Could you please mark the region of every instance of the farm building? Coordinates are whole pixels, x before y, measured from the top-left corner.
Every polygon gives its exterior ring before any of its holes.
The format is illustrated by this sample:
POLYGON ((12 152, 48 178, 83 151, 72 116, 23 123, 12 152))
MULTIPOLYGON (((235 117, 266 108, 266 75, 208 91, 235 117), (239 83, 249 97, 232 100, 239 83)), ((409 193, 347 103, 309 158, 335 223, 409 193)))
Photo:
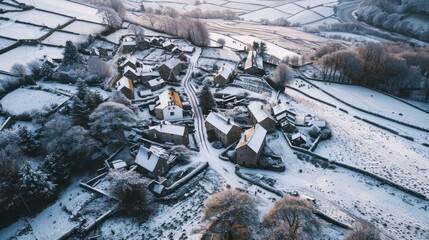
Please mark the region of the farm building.
POLYGON ((250 119, 253 124, 259 124, 263 127, 270 133, 274 132, 276 128, 276 121, 271 115, 264 107, 263 104, 257 102, 253 102, 248 105, 250 115, 250 119))
POLYGON ((188 46, 186 47, 181 47, 181 51, 185 53, 191 54, 192 53, 196 50, 195 49, 193 46, 188 46))
POLYGON ((230 82, 233 76, 234 71, 234 67, 232 65, 228 64, 224 64, 219 70, 217 74, 215 75, 214 80, 214 84, 217 85, 221 86, 225 85, 230 82))
POLYGON ((176 58, 171 58, 171 59, 165 62, 164 64, 159 67, 159 71, 160 75, 163 79, 167 81, 167 80, 174 79, 174 77, 178 75, 182 69, 180 60, 176 58))
POLYGON ((116 82, 116 86, 115 87, 117 90, 122 92, 126 97, 130 99, 134 99, 134 87, 132 81, 128 78, 124 76, 116 82))
POLYGON ((323 129, 327 127, 327 125, 326 121, 320 120, 318 119, 314 119, 310 121, 309 124, 311 126, 315 126, 319 128, 319 129, 323 129))
POLYGON ((144 83, 149 81, 150 80, 157 78, 161 77, 160 76, 159 72, 155 71, 151 71, 149 72, 141 73, 139 77, 139 82, 144 84, 144 83))
POLYGON ((263 58, 259 55, 258 55, 256 51, 251 50, 251 51, 248 52, 248 55, 246 59, 244 67, 244 71, 249 74, 264 74, 263 58))
POLYGON ((153 126, 148 129, 148 135, 151 140, 162 143, 171 143, 175 145, 183 145, 187 146, 189 142, 188 134, 188 130, 185 126, 179 125, 160 123, 159 125, 153 126))
POLYGON ((137 45, 135 41, 124 41, 122 44, 122 50, 123 54, 127 54, 131 53, 136 50, 137 45))
POLYGON ((284 131, 288 133, 292 133, 294 132, 296 128, 295 124, 287 120, 280 122, 280 125, 283 130, 284 131))
POLYGON ((257 167, 258 161, 264 156, 265 139, 267 132, 261 125, 257 124, 256 123, 255 127, 249 129, 245 131, 240 141, 236 147, 236 162, 239 164, 244 166, 257 167))
POLYGON ((133 69, 136 69, 137 65, 137 58, 133 56, 129 56, 126 60, 119 65, 119 70, 120 72, 124 71, 125 67, 127 66, 133 69))
POLYGON ((182 102, 179 95, 176 91, 172 89, 168 89, 163 92, 159 95, 159 100, 156 105, 154 111, 157 119, 164 120, 171 120, 182 119, 183 117, 183 107, 182 102))
POLYGON ((308 137, 303 134, 304 133, 299 132, 297 133, 292 135, 292 144, 295 146, 299 146, 303 144, 306 144, 308 142, 307 138, 308 137))
POLYGON ((152 91, 155 91, 160 89, 164 87, 165 85, 166 87, 166 84, 164 80, 160 78, 158 78, 150 80, 144 85, 152 91))
POLYGON ((207 131, 209 141, 214 141, 216 140, 221 142, 225 147, 230 145, 239 140, 241 135, 241 128, 235 123, 228 118, 228 119, 217 113, 212 112, 206 117, 205 124, 207 131))
POLYGON ((136 80, 138 76, 138 75, 137 71, 129 66, 125 66, 123 73, 123 75, 132 80, 136 80))
POLYGON ((175 155, 170 155, 167 151, 160 147, 155 146, 151 146, 149 149, 143 146, 140 146, 139 150, 135 159, 135 162, 137 166, 137 170, 146 175, 150 177, 154 178, 165 175, 171 168, 174 164, 177 158, 175 155))

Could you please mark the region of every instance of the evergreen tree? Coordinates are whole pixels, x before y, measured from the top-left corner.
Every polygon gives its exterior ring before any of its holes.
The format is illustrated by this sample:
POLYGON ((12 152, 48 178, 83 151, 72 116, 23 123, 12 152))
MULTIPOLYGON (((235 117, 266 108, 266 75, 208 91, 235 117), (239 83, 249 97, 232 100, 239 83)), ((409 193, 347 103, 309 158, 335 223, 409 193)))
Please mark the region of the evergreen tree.
POLYGON ((56 183, 63 183, 67 181, 70 177, 70 165, 65 159, 62 155, 54 152, 47 155, 44 160, 43 164, 43 168, 50 174, 52 180, 56 183))
POLYGON ((19 143, 18 143, 20 147, 24 153, 29 154, 33 153, 38 149, 40 145, 38 141, 35 138, 31 131, 29 131, 27 127, 23 127, 19 126, 17 130, 17 133, 19 137, 19 143))
POLYGON ((66 65, 65 66, 74 64, 79 62, 80 58, 80 56, 76 47, 69 39, 66 43, 66 45, 63 53, 64 57, 63 58, 62 64, 66 65))
POLYGON ((38 171, 33 170, 30 165, 26 160, 22 166, 20 170, 20 178, 19 191, 23 199, 27 205, 34 205, 36 206, 53 197, 55 193, 56 189, 56 185, 48 180, 48 174, 38 171))
POLYGON ((207 114, 213 109, 216 107, 216 103, 214 98, 212 94, 208 85, 204 85, 200 93, 199 94, 199 103, 202 110, 203 114, 207 114))
POLYGON ((48 78, 52 77, 53 73, 54 75, 54 70, 46 64, 43 64, 40 69, 40 75, 45 77, 48 78))
POLYGON ((83 80, 79 80, 77 87, 77 92, 72 102, 71 110, 71 114, 73 117, 75 123, 79 125, 85 126, 87 125, 89 116, 94 109, 103 101, 101 96, 98 93, 90 91, 87 85, 83 80))

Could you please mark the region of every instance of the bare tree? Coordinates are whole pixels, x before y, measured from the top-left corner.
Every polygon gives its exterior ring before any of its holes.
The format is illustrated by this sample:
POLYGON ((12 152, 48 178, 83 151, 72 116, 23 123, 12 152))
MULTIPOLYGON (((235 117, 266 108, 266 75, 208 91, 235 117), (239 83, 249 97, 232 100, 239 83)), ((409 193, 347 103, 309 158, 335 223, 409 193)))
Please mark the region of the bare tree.
POLYGON ((102 15, 103 22, 109 27, 107 28, 111 28, 115 29, 121 27, 122 21, 121 17, 118 14, 114 9, 107 7, 100 7, 97 13, 102 15))
POLYGON ((103 78, 110 77, 112 74, 112 66, 108 63, 103 61, 97 57, 95 56, 90 56, 88 60, 88 70, 89 72, 97 75, 98 77, 103 78))
POLYGON ((283 86, 289 81, 293 79, 294 75, 294 73, 292 69, 286 64, 280 63, 277 67, 273 78, 274 82, 278 84, 283 86))
POLYGON ((380 238, 380 231, 368 222, 360 222, 354 231, 349 234, 345 239, 346 240, 379 240, 380 238))
POLYGON ((118 15, 121 19, 124 19, 126 13, 125 8, 123 4, 122 0, 111 0, 111 5, 112 9, 116 11, 118 15))
POLYGON ((315 209, 314 206, 305 200, 290 196, 286 196, 275 203, 275 205, 264 218, 263 224, 269 231, 269 239, 273 240, 288 239, 294 239, 298 240, 305 239, 313 239, 317 234, 320 229, 320 224, 314 214, 315 209))
POLYGON ((247 193, 233 189, 228 189, 221 192, 219 192, 210 197, 205 204, 203 220, 209 220, 209 225, 206 229, 206 234, 219 237, 219 239, 249 239, 252 231, 252 227, 256 225, 259 218, 259 214, 256 208, 256 199, 247 193))
POLYGON ((12 66, 11 71, 11 72, 19 76, 20 77, 25 77, 27 74, 27 70, 25 66, 23 64, 19 63, 16 63, 12 66))

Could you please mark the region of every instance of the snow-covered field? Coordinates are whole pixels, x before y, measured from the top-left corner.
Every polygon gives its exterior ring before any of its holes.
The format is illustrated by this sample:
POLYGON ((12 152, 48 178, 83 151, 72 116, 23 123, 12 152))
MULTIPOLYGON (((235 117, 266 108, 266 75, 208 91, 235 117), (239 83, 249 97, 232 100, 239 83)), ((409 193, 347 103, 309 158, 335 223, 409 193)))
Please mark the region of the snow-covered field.
POLYGON ((55 31, 57 32, 55 32, 44 40, 43 41, 42 43, 50 44, 58 46, 65 46, 67 41, 71 40, 74 44, 78 44, 86 41, 87 37, 86 35, 78 35, 69 33, 61 32, 55 31))
POLYGON ((9 12, 1 15, 3 16, 11 19, 12 20, 18 20, 22 22, 26 22, 39 25, 44 26, 51 28, 54 28, 67 22, 71 20, 71 18, 55 14, 45 12, 33 9, 33 10, 26 11, 20 12, 9 12))
POLYGON ((273 8, 266 8, 259 10, 241 15, 239 16, 245 20, 251 21, 255 21, 257 22, 261 20, 262 19, 267 19, 271 21, 273 21, 279 18, 287 18, 291 16, 291 15, 273 8))
POLYGON ((43 56, 46 55, 50 56, 52 58, 62 58, 63 48, 50 47, 39 45, 37 46, 21 46, 0 55, 0 70, 6 71, 10 71, 11 67, 16 63, 26 64, 34 60, 39 60, 43 59, 43 56))
POLYGON ((62 14, 80 19, 99 23, 103 23, 102 16, 97 14, 97 9, 80 4, 65 0, 36 0, 38 1, 30 0, 19 0, 19 2, 34 6, 37 8, 57 13, 62 14))
POLYGON ((429 141, 427 133, 387 121, 362 112, 357 111, 345 106, 331 98, 324 97, 320 90, 307 91, 314 88, 308 88, 306 86, 300 90, 334 104, 346 110, 351 114, 346 114, 339 110, 311 100, 297 92, 292 90, 286 90, 286 93, 303 104, 301 116, 308 113, 312 113, 327 121, 333 132, 333 136, 331 140, 320 143, 315 152, 330 159, 349 164, 376 174, 399 184, 415 190, 424 194, 429 195, 429 189, 428 187, 429 179, 427 172, 429 168, 429 152, 426 147, 422 146, 419 142, 429 141), (370 120, 379 124, 393 129, 401 133, 415 138, 417 142, 413 142, 354 118, 353 115, 370 120))
POLYGON ((291 15, 296 14, 300 12, 305 10, 305 8, 303 8, 300 6, 293 3, 289 3, 291 4, 287 4, 276 7, 276 9, 277 9, 286 13, 289 13, 291 15))
POLYGON ((406 104, 394 98, 378 92, 360 86, 337 84, 326 84, 321 82, 313 81, 317 86, 342 100, 359 108, 393 119, 420 127, 429 129, 429 114, 426 114, 421 111, 406 104))
POLYGON ((3 38, 0 37, 0 49, 6 48, 7 47, 17 42, 15 41, 3 38))
POLYGON ((0 102, 4 111, 12 115, 18 115, 26 113, 30 113, 34 111, 41 111, 45 107, 50 107, 54 104, 59 105, 68 100, 68 97, 61 95, 39 90, 32 90, 28 89, 20 88, 6 95, 0 102))
POLYGON ((87 36, 85 35, 79 35, 62 32, 56 31, 55 32, 43 41, 42 43, 55 45, 58 46, 65 46, 66 41, 70 40, 71 41, 75 44, 78 44, 86 41, 87 40, 87 36))
POLYGON ((14 39, 37 39, 48 33, 48 29, 43 29, 43 28, 25 24, 22 24, 11 21, 0 20, 0 36, 2 36, 14 39))
POLYGON ((72 32, 80 34, 88 35, 98 33, 105 29, 105 26, 103 25, 91 23, 80 21, 74 21, 73 23, 65 27, 63 30, 72 32))
POLYGON ((311 11, 304 11, 299 13, 298 13, 295 15, 294 15, 287 19, 289 21, 293 23, 296 23, 305 24, 318 21, 324 18, 324 17, 319 14, 316 13, 311 11))
MULTIPOLYGON (((267 54, 274 56, 280 59, 282 59, 287 56, 290 57, 296 56, 299 55, 291 51, 285 49, 279 46, 269 42, 263 41, 267 43, 267 54)), ((232 36, 232 38, 236 39, 246 44, 251 44, 255 41, 257 41, 259 42, 264 40, 254 37, 250 36, 232 36)))

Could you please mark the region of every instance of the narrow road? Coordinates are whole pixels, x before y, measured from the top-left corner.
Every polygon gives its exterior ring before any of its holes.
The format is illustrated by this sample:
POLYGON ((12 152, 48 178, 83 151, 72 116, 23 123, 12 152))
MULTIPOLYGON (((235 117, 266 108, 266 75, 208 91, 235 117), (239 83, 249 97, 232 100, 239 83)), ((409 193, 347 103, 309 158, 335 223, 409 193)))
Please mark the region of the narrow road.
POLYGON ((339 4, 338 3, 336 15, 342 22, 347 23, 353 23, 360 22, 353 16, 353 12, 357 10, 358 6, 359 5, 361 1, 359 0, 355 0, 351 1, 345 1, 339 4))

